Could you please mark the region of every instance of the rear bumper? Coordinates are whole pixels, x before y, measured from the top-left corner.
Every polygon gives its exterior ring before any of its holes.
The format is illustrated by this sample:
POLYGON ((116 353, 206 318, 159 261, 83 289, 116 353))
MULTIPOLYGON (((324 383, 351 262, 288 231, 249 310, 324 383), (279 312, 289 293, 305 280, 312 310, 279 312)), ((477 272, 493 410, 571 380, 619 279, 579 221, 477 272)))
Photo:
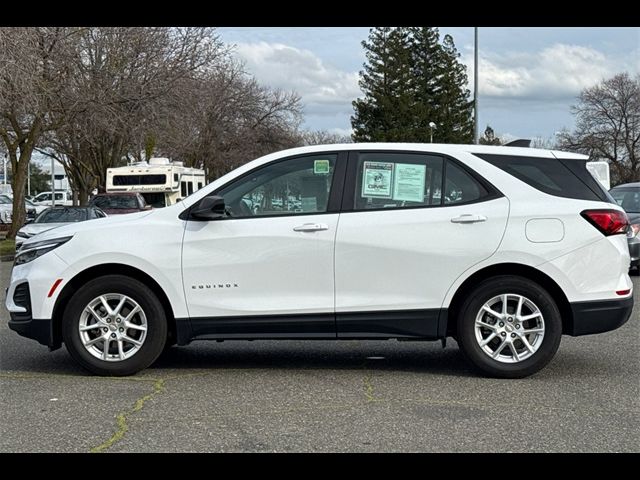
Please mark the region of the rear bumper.
POLYGON ((573 336, 579 336, 600 333, 615 330, 627 322, 631 315, 634 303, 633 297, 625 298, 626 299, 580 302, 570 303, 573 316, 573 324, 564 333, 573 336))

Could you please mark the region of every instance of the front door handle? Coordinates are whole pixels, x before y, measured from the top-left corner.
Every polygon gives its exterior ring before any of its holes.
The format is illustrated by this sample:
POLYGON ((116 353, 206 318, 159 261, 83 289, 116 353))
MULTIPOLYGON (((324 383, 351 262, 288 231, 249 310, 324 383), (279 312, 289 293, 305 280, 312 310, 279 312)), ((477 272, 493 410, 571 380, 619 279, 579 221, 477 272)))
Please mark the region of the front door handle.
POLYGON ((462 224, 483 222, 487 220, 487 216, 472 214, 466 214, 456 217, 452 218, 451 221, 453 223, 462 223, 462 224))
POLYGON ((310 232, 328 230, 329 228, 330 227, 326 224, 318 223, 307 223, 293 228, 294 231, 299 232, 310 232))

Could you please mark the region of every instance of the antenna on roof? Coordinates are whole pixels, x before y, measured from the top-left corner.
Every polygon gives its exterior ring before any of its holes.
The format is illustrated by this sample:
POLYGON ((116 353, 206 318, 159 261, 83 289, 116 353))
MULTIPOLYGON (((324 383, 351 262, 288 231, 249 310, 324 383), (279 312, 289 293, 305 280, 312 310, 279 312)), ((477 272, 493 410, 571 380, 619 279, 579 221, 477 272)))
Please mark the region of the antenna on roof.
POLYGON ((503 145, 503 146, 520 147, 529 148, 531 143, 531 139, 517 139, 503 145))

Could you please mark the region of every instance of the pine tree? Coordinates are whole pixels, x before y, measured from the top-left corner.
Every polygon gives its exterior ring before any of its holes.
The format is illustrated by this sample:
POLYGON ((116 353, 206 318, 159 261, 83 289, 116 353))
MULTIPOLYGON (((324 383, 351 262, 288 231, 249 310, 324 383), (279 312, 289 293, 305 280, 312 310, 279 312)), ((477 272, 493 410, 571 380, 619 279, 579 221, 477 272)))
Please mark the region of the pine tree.
POLYGON ((468 82, 466 67, 458 61, 460 55, 455 46, 453 39, 450 35, 445 35, 443 40, 439 65, 441 76, 438 82, 439 90, 433 93, 436 97, 437 120, 438 128, 435 135, 439 143, 473 143, 473 101, 469 100, 470 92, 467 86, 468 82))
POLYGON ((411 39, 412 69, 414 74, 412 80, 415 105, 413 113, 415 121, 413 141, 420 142, 426 142, 430 141, 431 129, 428 123, 438 121, 436 95, 440 89, 439 84, 440 71, 439 64, 442 58, 442 48, 439 42, 439 32, 437 28, 429 27, 411 27, 411 39))
POLYGON ((501 139, 495 135, 494 130, 488 124, 482 137, 479 138, 479 144, 484 145, 501 145, 502 143, 501 139))
POLYGON ((359 85, 364 94, 364 98, 359 98, 353 102, 355 113, 351 120, 354 131, 353 137, 354 141, 382 142, 386 141, 393 142, 409 141, 413 130, 412 125, 413 95, 407 87, 411 82, 413 73, 411 69, 411 52, 409 42, 409 30, 404 28, 376 27, 371 29, 368 41, 361 42, 366 52, 367 62, 361 72, 359 85))
POLYGON ((351 119, 354 141, 429 142, 431 133, 430 122, 435 122, 434 141, 442 143, 471 143, 473 136, 472 103, 467 85, 466 67, 459 61, 459 54, 450 35, 446 35, 440 44, 438 28, 429 27, 377 27, 370 30, 368 41, 362 42, 367 60, 361 73, 359 85, 365 96, 353 102, 355 112, 351 119))

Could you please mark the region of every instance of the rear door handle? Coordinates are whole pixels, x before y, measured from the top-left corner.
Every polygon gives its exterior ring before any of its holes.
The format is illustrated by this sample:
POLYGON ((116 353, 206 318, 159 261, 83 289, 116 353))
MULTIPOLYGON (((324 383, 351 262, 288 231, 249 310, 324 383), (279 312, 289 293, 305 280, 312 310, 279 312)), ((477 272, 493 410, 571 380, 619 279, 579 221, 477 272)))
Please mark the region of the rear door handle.
POLYGON ((451 221, 453 223, 462 223, 462 224, 483 222, 487 220, 487 216, 472 214, 466 214, 456 217, 452 218, 451 221))
POLYGON ((330 227, 326 224, 318 223, 307 223, 293 228, 294 231, 299 232, 310 232, 328 230, 329 228, 330 227))

